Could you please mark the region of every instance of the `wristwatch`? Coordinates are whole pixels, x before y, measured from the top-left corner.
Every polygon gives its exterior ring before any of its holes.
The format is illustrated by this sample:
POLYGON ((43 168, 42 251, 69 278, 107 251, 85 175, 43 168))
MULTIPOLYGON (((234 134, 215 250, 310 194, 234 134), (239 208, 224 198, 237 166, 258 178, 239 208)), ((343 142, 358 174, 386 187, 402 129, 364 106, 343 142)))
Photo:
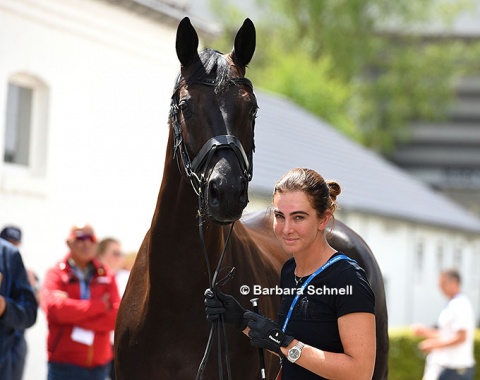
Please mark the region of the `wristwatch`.
POLYGON ((294 363, 300 358, 302 351, 303 347, 304 349, 304 345, 302 342, 298 342, 295 346, 290 349, 287 354, 287 358, 290 362, 294 363))

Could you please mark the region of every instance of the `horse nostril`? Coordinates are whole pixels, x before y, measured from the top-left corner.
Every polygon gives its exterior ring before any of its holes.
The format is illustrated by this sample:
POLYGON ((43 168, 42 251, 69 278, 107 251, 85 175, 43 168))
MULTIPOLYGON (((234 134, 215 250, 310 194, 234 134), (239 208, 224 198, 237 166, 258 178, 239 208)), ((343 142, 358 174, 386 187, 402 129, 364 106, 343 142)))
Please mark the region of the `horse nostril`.
POLYGON ((219 198, 219 194, 218 187, 215 181, 212 181, 209 187, 210 191, 210 196, 209 198, 211 206, 218 206, 220 202, 219 198))
POLYGON ((206 201, 209 208, 209 212, 214 213, 220 218, 216 220, 221 220, 220 216, 232 220, 237 217, 237 214, 241 212, 248 202, 248 181, 240 175, 234 180, 229 181, 221 175, 212 175, 208 183, 207 197, 206 201))

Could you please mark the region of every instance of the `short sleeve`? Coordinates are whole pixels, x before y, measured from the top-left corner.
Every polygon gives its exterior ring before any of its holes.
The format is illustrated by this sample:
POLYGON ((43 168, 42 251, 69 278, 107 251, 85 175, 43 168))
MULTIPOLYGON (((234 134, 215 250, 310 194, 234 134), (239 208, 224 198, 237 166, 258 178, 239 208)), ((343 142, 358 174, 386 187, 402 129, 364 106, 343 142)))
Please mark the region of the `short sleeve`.
POLYGON ((365 275, 365 272, 358 265, 349 263, 350 265, 338 275, 336 280, 338 288, 344 288, 348 290, 345 295, 338 295, 336 298, 336 306, 337 318, 350 313, 363 312, 375 314, 375 296, 365 275))

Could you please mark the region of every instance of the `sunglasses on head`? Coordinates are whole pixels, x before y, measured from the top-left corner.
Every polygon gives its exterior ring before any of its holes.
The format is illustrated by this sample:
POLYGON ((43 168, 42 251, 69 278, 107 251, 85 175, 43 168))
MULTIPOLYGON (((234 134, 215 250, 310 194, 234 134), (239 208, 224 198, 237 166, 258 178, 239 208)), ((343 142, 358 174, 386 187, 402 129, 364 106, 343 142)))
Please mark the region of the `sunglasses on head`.
POLYGON ((92 242, 92 243, 96 242, 96 239, 94 235, 89 234, 85 234, 83 235, 79 235, 75 236, 75 241, 86 241, 88 240, 92 242))

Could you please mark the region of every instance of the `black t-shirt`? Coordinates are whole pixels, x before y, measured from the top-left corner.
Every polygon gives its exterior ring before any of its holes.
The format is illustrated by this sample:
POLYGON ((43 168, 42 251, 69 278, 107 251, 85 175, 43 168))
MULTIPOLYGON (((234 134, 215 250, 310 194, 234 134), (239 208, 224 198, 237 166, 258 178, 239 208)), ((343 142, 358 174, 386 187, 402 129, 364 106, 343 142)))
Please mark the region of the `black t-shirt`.
MULTIPOLYGON (((343 353, 343 348, 339 334, 337 319, 342 316, 351 313, 360 312, 375 313, 375 301, 374 294, 369 284, 364 271, 357 263, 346 260, 340 260, 325 269, 310 282, 298 300, 293 311, 285 333, 304 343, 328 352, 343 353)), ((294 273, 296 264, 293 258, 287 261, 282 268, 280 285, 284 292, 282 296, 278 319, 280 326, 284 324, 287 314, 296 293, 294 288, 300 288, 309 276, 303 277, 302 282, 296 285, 294 273)), ((296 364, 290 362, 285 358, 283 362, 283 371, 282 375, 284 380, 294 380, 324 379, 296 364)), ((338 256, 338 251, 333 257, 338 256)))

